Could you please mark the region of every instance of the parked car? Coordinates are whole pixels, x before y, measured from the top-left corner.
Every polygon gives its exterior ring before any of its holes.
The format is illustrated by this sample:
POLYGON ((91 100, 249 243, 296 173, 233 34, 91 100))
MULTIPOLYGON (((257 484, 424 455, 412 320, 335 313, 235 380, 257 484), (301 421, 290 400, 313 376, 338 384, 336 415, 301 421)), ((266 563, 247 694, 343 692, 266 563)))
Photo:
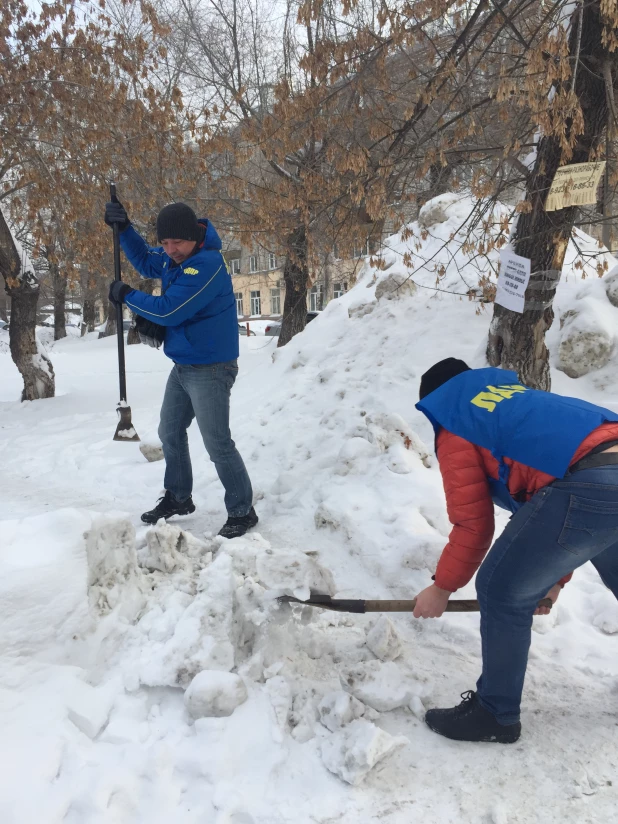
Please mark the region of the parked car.
MULTIPOLYGON (((267 327, 266 325, 264 334, 267 336, 279 336, 281 329, 282 321, 272 321, 267 327)), ((315 318, 321 313, 317 311, 307 311, 306 322, 307 324, 315 318)))
POLYGON ((255 336, 256 334, 255 332, 251 330, 247 331, 247 327, 246 326, 239 323, 238 326, 239 335, 244 336, 255 336))
MULTIPOLYGON (((123 331, 126 332, 130 329, 132 322, 130 319, 123 319, 123 331)), ((106 322, 105 322, 95 327, 94 331, 101 333, 105 331, 106 326, 106 322)))
POLYGON ((0 319, 0 331, 3 330, 4 330, 8 331, 9 325, 6 321, 0 319))

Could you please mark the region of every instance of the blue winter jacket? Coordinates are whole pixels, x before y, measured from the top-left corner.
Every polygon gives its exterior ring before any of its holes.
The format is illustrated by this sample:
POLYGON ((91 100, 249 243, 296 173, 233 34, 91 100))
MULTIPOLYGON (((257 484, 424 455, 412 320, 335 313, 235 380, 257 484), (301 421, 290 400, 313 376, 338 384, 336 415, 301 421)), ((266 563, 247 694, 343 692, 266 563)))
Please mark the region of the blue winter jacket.
POLYGON ((235 360, 239 353, 237 312, 231 277, 221 252, 222 242, 210 221, 199 220, 206 230, 204 240, 195 253, 181 264, 177 266, 161 247, 149 247, 136 230, 130 225, 120 236, 121 246, 127 258, 140 275, 150 278, 161 278, 163 295, 154 297, 136 289, 126 295, 125 303, 135 313, 165 327, 164 353, 177 364, 208 364, 235 360))
POLYGON ((489 451, 499 464, 499 478, 488 480, 494 503, 513 512, 523 505, 511 497, 508 487, 509 467, 503 459, 508 458, 558 478, 564 477, 576 451, 584 439, 605 421, 618 422, 618 414, 585 401, 529 388, 521 384, 515 372, 496 368, 485 368, 466 371, 452 378, 417 403, 415 407, 431 421, 437 435, 441 427, 466 440, 489 451))

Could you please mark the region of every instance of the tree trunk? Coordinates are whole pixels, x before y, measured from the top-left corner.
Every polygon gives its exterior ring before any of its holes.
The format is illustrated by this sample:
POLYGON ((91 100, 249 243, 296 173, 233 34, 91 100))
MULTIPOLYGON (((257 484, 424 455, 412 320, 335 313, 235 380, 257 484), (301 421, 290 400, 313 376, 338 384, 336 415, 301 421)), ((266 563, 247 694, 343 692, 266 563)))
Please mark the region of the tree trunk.
POLYGON ((66 296, 67 282, 60 272, 60 266, 56 263, 50 263, 52 277, 54 308, 54 340, 58 340, 66 337, 66 316, 65 312, 66 304, 66 296))
POLYGON ((9 328, 11 355, 24 380, 24 388, 22 394, 22 401, 54 397, 55 391, 55 377, 52 364, 37 341, 35 332, 38 296, 39 289, 21 289, 10 289, 12 304, 11 319, 9 328))
POLYGON ((307 260, 308 256, 306 231, 304 226, 298 226, 288 238, 288 248, 284 268, 285 298, 281 332, 279 336, 278 347, 283 346, 305 328, 307 313, 307 286, 309 279, 307 260))
POLYGON ((111 336, 116 335, 117 331, 116 312, 116 307, 108 300, 106 325, 104 330, 99 333, 99 339, 111 336))
MULTIPOLYGON (((531 211, 519 216, 512 241, 513 252, 531 260, 531 277, 526 293, 525 311, 520 314, 495 304, 486 353, 489 364, 516 371, 521 382, 534 388, 549 390, 551 384, 545 334, 553 322, 554 315, 552 305, 578 207, 571 207, 548 213, 544 207, 549 188, 563 157, 557 137, 550 136, 540 139, 534 168, 527 182, 526 199, 531 205, 531 211)), ((605 86, 602 75, 603 61, 611 59, 613 69, 617 59, 603 47, 601 38, 602 30, 598 4, 588 4, 583 6, 581 46, 575 88, 583 113, 584 133, 580 135, 570 163, 587 162, 598 147, 606 124, 608 111, 605 86)), ((578 26, 576 21, 572 28, 569 45, 571 54, 575 54, 578 26)), ((574 14, 579 15, 579 5, 574 14)))
POLYGON ((4 278, 7 292, 11 299, 11 314, 9 330, 10 348, 12 358, 22 376, 24 383, 22 401, 53 397, 55 393, 55 379, 53 367, 36 338, 36 320, 39 283, 29 263, 24 265, 14 244, 12 235, 0 209, 0 272, 4 278))
MULTIPOLYGON (((140 281, 139 290, 151 295, 152 295, 155 289, 160 287, 160 282, 158 279, 150 278, 145 278, 140 281)), ((135 323, 136 314, 131 313, 132 320, 133 322, 127 334, 127 345, 140 344, 141 342, 135 323)))
MULTIPOLYGON (((127 345, 132 345, 141 343, 140 337, 134 322, 129 328, 127 335, 127 345)), ((132 315, 133 322, 135 320, 135 315, 132 315)))
POLYGON ((96 307, 97 291, 87 265, 81 263, 80 268, 80 280, 82 299, 82 319, 81 332, 82 336, 95 330, 96 318, 96 307))
POLYGON ((0 319, 8 323, 8 297, 7 293, 4 288, 0 287, 0 319))
POLYGON ((437 196, 445 193, 450 190, 450 183, 454 170, 454 166, 450 164, 444 166, 440 163, 435 163, 430 166, 428 177, 428 182, 429 186, 428 190, 418 195, 417 200, 417 204, 419 209, 427 202, 437 196))
POLYGON ((82 325, 81 332, 82 336, 90 332, 94 331, 95 325, 95 300, 91 298, 87 298, 83 300, 82 313, 82 325))

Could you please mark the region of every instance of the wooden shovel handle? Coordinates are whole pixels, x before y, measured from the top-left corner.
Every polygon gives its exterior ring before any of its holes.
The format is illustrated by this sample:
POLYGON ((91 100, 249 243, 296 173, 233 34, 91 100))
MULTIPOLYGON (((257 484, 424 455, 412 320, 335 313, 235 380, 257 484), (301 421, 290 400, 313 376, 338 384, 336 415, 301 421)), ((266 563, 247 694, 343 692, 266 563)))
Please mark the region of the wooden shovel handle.
MULTIPOLYGON (((365 600, 365 612, 412 612, 416 605, 416 599, 410 600, 365 600)), ((472 599, 467 600, 451 600, 447 603, 446 612, 478 612, 480 608, 478 600, 472 599)), ((545 598, 538 602, 539 607, 547 607, 551 609, 553 603, 550 598, 545 598)))

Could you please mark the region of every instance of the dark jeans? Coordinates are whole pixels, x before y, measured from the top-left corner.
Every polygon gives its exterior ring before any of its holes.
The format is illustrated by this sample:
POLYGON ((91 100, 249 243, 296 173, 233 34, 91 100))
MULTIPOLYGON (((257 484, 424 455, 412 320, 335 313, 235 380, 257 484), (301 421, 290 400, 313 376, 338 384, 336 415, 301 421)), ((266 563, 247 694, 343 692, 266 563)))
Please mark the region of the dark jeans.
POLYGON ((537 603, 561 578, 590 560, 607 586, 618 599, 618 465, 575 472, 541 490, 513 516, 503 533, 494 544, 477 575, 476 586, 480 605, 483 670, 477 685, 479 702, 504 725, 519 721, 520 706, 531 636, 532 616, 537 603))
POLYGON ((229 425, 230 394, 238 372, 237 361, 203 365, 175 365, 168 378, 161 413, 159 431, 166 463, 164 485, 180 502, 185 500, 192 494, 193 478, 188 443, 187 430, 195 416, 205 445, 225 490, 225 503, 228 514, 233 517, 245 516, 251 510, 253 493, 247 470, 231 436, 229 425))

